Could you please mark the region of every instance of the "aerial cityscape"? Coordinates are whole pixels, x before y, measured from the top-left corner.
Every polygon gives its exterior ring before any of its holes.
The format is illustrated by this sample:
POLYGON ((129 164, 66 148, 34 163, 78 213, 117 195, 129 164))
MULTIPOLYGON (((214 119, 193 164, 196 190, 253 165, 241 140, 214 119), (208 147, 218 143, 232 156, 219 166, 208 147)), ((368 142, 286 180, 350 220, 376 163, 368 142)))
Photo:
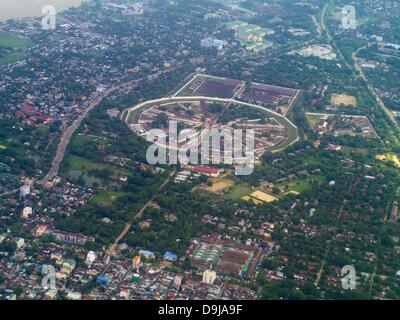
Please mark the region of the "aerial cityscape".
POLYGON ((400 2, 396 0, 130 0, 38 1, 14 0, 0 5, 0 300, 399 300, 400 296, 400 89, 397 80, 400 75, 400 2))

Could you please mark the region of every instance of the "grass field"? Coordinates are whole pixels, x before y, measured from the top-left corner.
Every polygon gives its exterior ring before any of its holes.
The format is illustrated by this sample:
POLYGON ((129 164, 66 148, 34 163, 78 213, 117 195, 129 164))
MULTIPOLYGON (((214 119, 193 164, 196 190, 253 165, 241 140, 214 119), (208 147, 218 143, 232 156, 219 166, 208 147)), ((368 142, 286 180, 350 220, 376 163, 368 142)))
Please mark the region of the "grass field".
POLYGON ((277 185, 278 188, 283 189, 286 187, 288 192, 293 191, 295 191, 299 193, 302 193, 306 191, 309 191, 311 187, 308 181, 302 180, 295 180, 285 183, 283 183, 279 185, 277 185))
POLYGON ((76 156, 71 156, 71 155, 66 157, 65 161, 65 165, 66 169, 76 171, 86 171, 96 169, 102 170, 103 169, 108 169, 113 170, 114 174, 118 174, 128 176, 132 176, 131 172, 114 167, 109 164, 98 162, 94 162, 90 160, 76 156))
POLYGON ((33 45, 33 43, 30 39, 26 38, 21 38, 21 37, 9 34, 0 34, 0 48, 11 49, 10 52, 0 57, 0 64, 7 64, 15 62, 22 59, 26 58, 26 53, 18 50, 20 49, 27 48, 33 45))
POLYGON ((231 200, 237 200, 241 199, 244 196, 248 195, 254 191, 251 186, 245 183, 240 183, 242 184, 238 184, 233 187, 226 193, 225 198, 231 200))
POLYGON ((4 57, 0 57, 0 64, 7 64, 12 63, 17 61, 22 60, 26 57, 26 54, 22 52, 15 52, 5 55, 4 57))
POLYGON ((325 182, 326 178, 322 176, 316 175, 311 175, 304 179, 299 179, 285 182, 278 185, 277 186, 277 187, 285 192, 285 194, 295 194, 295 195, 303 193, 311 190, 311 185, 310 180, 317 183, 321 185, 325 182))
MULTIPOLYGON (((92 188, 95 183, 105 188, 112 187, 118 187, 121 183, 114 178, 124 176, 129 177, 133 175, 133 173, 113 166, 106 163, 96 162, 76 156, 68 155, 62 163, 62 174, 68 179, 72 181, 76 181, 82 177, 85 185, 92 188)), ((97 201, 102 202, 110 201, 105 194, 101 194, 97 200, 97 201)))
POLYGON ((14 49, 18 49, 30 47, 33 43, 30 39, 26 38, 21 38, 21 37, 9 34, 0 34, 0 47, 10 48, 14 49))
POLYGON ((94 169, 102 169, 106 167, 104 164, 92 162, 90 160, 75 156, 68 156, 65 160, 65 164, 68 169, 78 171, 84 171, 94 169))
POLYGON ((321 116, 308 113, 306 113, 306 117, 308 120, 312 128, 315 128, 321 121, 321 116))
POLYGON ((101 192, 92 198, 91 202, 98 205, 105 207, 111 206, 113 202, 123 195, 123 193, 113 192, 101 192))

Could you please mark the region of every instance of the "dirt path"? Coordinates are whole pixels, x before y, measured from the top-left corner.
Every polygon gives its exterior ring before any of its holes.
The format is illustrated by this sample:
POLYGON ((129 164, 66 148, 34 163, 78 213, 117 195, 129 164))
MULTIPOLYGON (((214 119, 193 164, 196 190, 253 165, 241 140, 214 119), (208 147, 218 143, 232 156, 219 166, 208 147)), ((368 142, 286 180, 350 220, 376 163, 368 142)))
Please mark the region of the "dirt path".
MULTIPOLYGON (((114 254, 117 247, 119 243, 126 235, 129 231, 135 220, 140 219, 143 215, 145 211, 157 197, 162 189, 168 184, 172 177, 176 174, 176 170, 174 170, 163 183, 149 201, 137 212, 129 222, 127 222, 124 228, 114 241, 113 243, 107 251, 105 258, 104 257, 105 261, 114 254)), ((103 272, 103 273, 107 271, 108 264, 103 272)))

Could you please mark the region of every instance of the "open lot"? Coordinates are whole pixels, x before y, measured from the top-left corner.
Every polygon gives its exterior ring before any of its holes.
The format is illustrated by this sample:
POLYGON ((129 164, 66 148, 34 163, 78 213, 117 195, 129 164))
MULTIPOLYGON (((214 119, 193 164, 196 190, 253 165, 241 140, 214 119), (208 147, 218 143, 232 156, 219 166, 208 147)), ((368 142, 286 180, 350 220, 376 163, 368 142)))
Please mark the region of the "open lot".
POLYGON ((110 192, 102 192, 93 197, 91 200, 92 203, 105 207, 109 207, 111 204, 121 196, 124 194, 122 193, 114 192, 108 191, 110 192))
POLYGON ((253 202, 254 205, 260 205, 264 203, 263 201, 259 200, 257 200, 257 199, 247 195, 245 196, 244 196, 241 198, 242 200, 250 202, 250 201, 253 202))
POLYGON ((277 185, 278 188, 287 193, 289 193, 292 191, 299 192, 297 193, 302 193, 311 189, 309 188, 311 187, 308 181, 302 180, 293 180, 295 181, 291 181, 277 185))
POLYGON ((181 83, 179 87, 175 92, 174 96, 203 96, 223 98, 229 99, 235 97, 239 100, 271 108, 277 111, 279 110, 283 115, 287 114, 295 103, 300 90, 258 83, 251 83, 251 85, 246 85, 245 81, 227 78, 216 77, 200 74, 193 74, 186 79, 184 83, 181 83))
POLYGON ((235 185, 234 181, 226 179, 214 178, 212 178, 208 180, 211 182, 212 182, 212 186, 206 186, 204 189, 210 192, 216 193, 220 193, 224 192, 235 185))
POLYGON ((238 184, 233 187, 226 193, 225 198, 231 200, 238 200, 242 198, 244 196, 248 195, 254 191, 252 187, 249 185, 245 183, 242 183, 238 184))
POLYGON ((250 87, 247 87, 245 91, 239 96, 239 99, 250 102, 273 108, 275 110, 279 110, 283 114, 287 114, 295 102, 299 92, 299 90, 263 84, 256 83, 252 83, 250 87))
POLYGON ((265 202, 267 203, 279 200, 278 198, 274 196, 258 190, 250 194, 250 197, 252 197, 263 202, 265 202))
POLYGON ((88 159, 76 156, 67 156, 63 163, 63 167, 62 171, 65 177, 74 181, 76 181, 82 177, 86 185, 91 187, 95 184, 98 184, 104 187, 112 186, 117 187, 121 184, 116 178, 123 176, 127 177, 132 175, 131 172, 114 167, 112 165, 99 162, 94 162, 88 159))
POLYGON ((21 38, 21 37, 9 34, 0 34, 0 47, 17 49, 21 48, 25 48, 28 47, 32 45, 32 41, 29 39, 25 38, 21 38))
POLYGON ((20 50, 24 48, 30 47, 33 43, 30 39, 24 38, 17 36, 9 34, 0 34, 0 64, 6 64, 14 62, 20 60, 24 59, 26 57, 26 53, 20 50))
POLYGON ((333 94, 331 98, 331 102, 333 106, 337 107, 341 105, 346 105, 346 106, 350 105, 356 107, 357 105, 357 101, 356 97, 344 94, 333 94))
POLYGON ((377 155, 376 158, 377 160, 384 161, 389 161, 393 163, 398 167, 400 167, 400 156, 396 154, 386 154, 384 155, 377 155))
POLYGON ((90 160, 75 156, 68 156, 65 160, 65 164, 68 169, 72 170, 83 171, 93 169, 101 169, 105 167, 106 166, 100 163, 96 163, 91 161, 90 160))
POLYGON ((188 78, 186 83, 183 84, 180 88, 176 90, 175 96, 203 96, 223 98, 232 98, 244 84, 244 81, 226 78, 215 77, 206 75, 201 75, 197 74, 192 76, 188 78))

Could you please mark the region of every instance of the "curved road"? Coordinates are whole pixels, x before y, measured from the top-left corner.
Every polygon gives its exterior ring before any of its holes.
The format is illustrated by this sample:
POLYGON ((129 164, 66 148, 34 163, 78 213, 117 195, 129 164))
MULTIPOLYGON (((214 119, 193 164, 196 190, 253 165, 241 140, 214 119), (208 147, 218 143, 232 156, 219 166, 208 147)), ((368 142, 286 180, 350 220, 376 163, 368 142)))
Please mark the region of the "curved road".
POLYGON ((203 100, 208 101, 225 103, 228 107, 232 104, 236 104, 249 107, 258 109, 271 114, 280 120, 274 119, 278 122, 286 127, 290 127, 294 130, 294 134, 291 133, 291 130, 288 130, 288 144, 283 147, 276 149, 271 152, 278 152, 283 150, 289 147, 299 141, 300 139, 297 126, 287 118, 283 115, 271 110, 261 106, 249 103, 236 100, 234 98, 228 99, 214 97, 200 96, 184 96, 182 97, 173 96, 169 97, 143 102, 133 107, 129 108, 124 111, 125 119, 125 124, 133 131, 134 131, 129 124, 130 114, 136 110, 157 104, 172 102, 186 102, 203 100))
POLYGON ((299 141, 298 130, 297 126, 286 117, 276 112, 261 106, 245 102, 240 101, 233 99, 227 99, 214 97, 200 96, 186 96, 178 97, 169 97, 152 100, 147 101, 139 104, 126 110, 125 122, 130 128, 129 123, 130 114, 138 109, 142 108, 156 104, 166 103, 173 102, 186 102, 202 100, 214 102, 219 102, 229 104, 236 104, 249 107, 254 108, 270 113, 284 122, 289 126, 296 130, 296 138, 290 145, 298 141, 299 141))
POLYGON ((321 16, 321 27, 325 32, 328 42, 332 44, 340 56, 342 60, 348 68, 350 70, 356 73, 358 72, 367 85, 367 87, 370 92, 374 97, 378 104, 385 113, 393 123, 397 126, 398 124, 395 115, 387 108, 382 100, 377 93, 375 87, 371 84, 360 66, 358 61, 357 54, 362 50, 371 46, 373 43, 368 43, 367 45, 362 47, 358 49, 352 53, 352 58, 355 64, 352 66, 348 63, 339 47, 336 44, 333 38, 330 33, 328 28, 326 24, 326 16, 329 6, 332 5, 332 1, 328 1, 325 5, 322 11, 321 16))

